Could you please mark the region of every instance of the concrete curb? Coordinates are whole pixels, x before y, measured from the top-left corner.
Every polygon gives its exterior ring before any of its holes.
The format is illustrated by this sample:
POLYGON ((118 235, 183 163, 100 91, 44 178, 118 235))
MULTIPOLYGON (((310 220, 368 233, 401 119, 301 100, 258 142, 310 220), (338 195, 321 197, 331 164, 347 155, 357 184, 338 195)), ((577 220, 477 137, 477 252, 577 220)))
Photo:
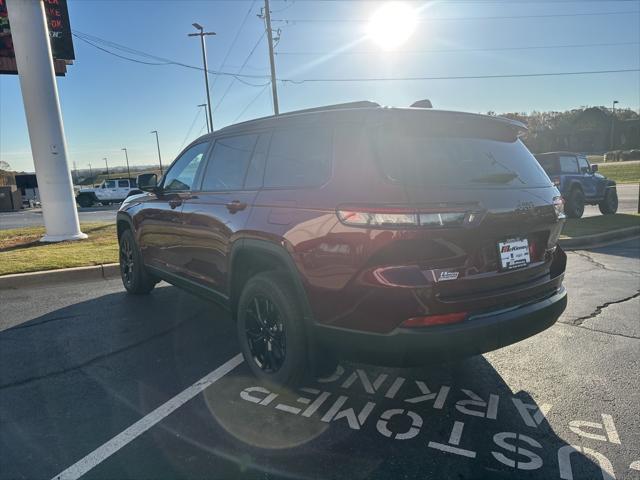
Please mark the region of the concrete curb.
POLYGON ((573 250, 599 246, 608 242, 616 242, 630 239, 634 237, 640 236, 640 225, 611 231, 598 234, 584 236, 566 239, 560 239, 558 243, 564 250, 573 250))
POLYGON ((107 279, 120 276, 118 263, 63 269, 15 274, 0 276, 0 290, 5 289, 15 289, 25 287, 48 285, 67 282, 88 280, 107 279))

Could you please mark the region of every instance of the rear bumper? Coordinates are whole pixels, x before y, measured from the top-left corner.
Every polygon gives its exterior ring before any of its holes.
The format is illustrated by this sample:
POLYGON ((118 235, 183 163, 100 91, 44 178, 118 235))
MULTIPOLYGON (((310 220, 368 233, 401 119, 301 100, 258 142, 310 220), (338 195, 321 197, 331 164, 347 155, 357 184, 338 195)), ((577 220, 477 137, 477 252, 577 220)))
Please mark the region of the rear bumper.
POLYGON ((323 345, 337 352, 341 357, 373 364, 392 366, 411 366, 424 364, 431 361, 444 361, 483 353, 509 345, 534 335, 552 326, 566 308, 567 300, 566 290, 561 286, 548 297, 535 302, 474 316, 458 324, 419 328, 397 328, 386 335, 320 325, 315 326, 316 339, 323 345))

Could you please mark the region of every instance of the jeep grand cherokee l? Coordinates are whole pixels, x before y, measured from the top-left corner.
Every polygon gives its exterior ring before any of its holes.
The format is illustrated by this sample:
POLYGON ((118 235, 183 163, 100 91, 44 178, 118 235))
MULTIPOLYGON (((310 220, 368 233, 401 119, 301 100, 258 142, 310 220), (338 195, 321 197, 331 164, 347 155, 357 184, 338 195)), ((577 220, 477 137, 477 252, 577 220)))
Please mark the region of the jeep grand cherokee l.
POLYGON ((417 108, 383 108, 369 102, 301 111, 236 124, 197 139, 180 154, 157 186, 154 174, 138 180, 146 193, 128 198, 117 213, 121 273, 125 288, 132 293, 148 293, 160 279, 220 302, 228 308, 236 322, 240 347, 250 368, 261 379, 279 384, 296 384, 330 357, 345 357, 378 364, 402 366, 482 353, 522 340, 551 326, 565 309, 567 296, 562 283, 567 258, 557 243, 563 222, 562 199, 541 167, 517 136, 525 126, 503 118, 417 108))

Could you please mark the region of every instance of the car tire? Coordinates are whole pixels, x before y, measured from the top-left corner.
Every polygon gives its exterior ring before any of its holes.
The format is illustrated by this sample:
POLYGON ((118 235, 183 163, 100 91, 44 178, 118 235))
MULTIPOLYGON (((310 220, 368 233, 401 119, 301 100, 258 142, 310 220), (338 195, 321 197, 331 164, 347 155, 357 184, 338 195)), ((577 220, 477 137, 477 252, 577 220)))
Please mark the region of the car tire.
POLYGON ((585 199, 584 194, 580 188, 574 188, 570 193, 565 206, 565 213, 567 217, 572 218, 581 218, 584 212, 585 203, 585 199))
POLYGON ((119 246, 119 257, 121 278, 124 286, 128 293, 135 294, 148 294, 154 287, 157 281, 152 275, 148 273, 143 263, 141 254, 130 229, 126 229, 120 237, 119 246))
POLYGON ((603 201, 599 203, 599 209, 602 214, 615 214, 618 209, 618 201, 617 190, 614 188, 607 188, 603 201))
POLYGON ((240 296, 237 312, 237 332, 243 356, 253 374, 261 381, 275 387, 294 387, 300 384, 310 372, 307 337, 300 302, 288 277, 285 273, 273 271, 258 274, 250 279, 245 286, 240 296))
POLYGON ((78 205, 82 208, 87 208, 93 206, 93 201, 89 195, 85 194, 80 194, 82 195, 78 195, 77 200, 78 205))

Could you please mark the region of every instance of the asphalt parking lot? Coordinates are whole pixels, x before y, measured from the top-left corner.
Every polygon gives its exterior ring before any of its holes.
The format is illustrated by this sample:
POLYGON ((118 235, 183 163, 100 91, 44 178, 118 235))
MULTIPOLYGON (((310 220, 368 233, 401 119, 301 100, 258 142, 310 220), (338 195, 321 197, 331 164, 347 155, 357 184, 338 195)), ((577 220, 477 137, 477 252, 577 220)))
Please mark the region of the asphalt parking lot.
POLYGON ((555 326, 536 336, 496 352, 452 364, 400 370, 343 363, 333 376, 318 380, 297 391, 276 392, 256 382, 240 359, 233 326, 225 311, 168 285, 145 297, 126 296, 119 280, 0 291, 0 479, 96 478, 105 479, 150 478, 309 478, 328 479, 395 478, 474 479, 640 479, 640 241, 634 240, 594 250, 570 252, 566 283, 570 298, 568 309, 555 326))

